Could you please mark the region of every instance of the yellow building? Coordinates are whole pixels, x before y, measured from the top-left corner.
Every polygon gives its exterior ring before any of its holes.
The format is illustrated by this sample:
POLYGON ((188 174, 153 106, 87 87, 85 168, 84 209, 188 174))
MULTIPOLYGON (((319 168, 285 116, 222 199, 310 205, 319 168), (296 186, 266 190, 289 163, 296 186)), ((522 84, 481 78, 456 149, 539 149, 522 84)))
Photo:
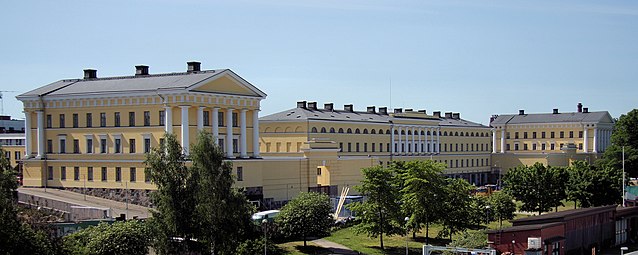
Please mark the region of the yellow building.
POLYGON ((583 108, 581 103, 578 103, 576 112, 561 113, 556 109, 551 113, 526 114, 524 110, 520 110, 519 114, 499 115, 493 116, 491 123, 493 135, 493 154, 492 159, 494 166, 505 171, 519 165, 530 165, 536 162, 557 166, 568 166, 573 160, 584 160, 590 162, 596 161, 609 145, 614 123, 613 119, 607 111, 590 112, 588 108, 583 108))
POLYGON ((4 150, 5 154, 4 156, 10 161, 11 166, 18 170, 20 170, 18 166, 19 165, 24 154, 25 139, 24 132, 24 121, 22 120, 11 119, 11 116, 0 116, 0 146, 4 150))
MULTIPOLYGON (((470 182, 479 185, 496 181, 491 175, 490 158, 491 153, 490 140, 490 128, 486 126, 461 119, 459 113, 447 113, 442 116, 440 111, 428 116, 425 110, 397 109, 390 113, 386 107, 377 108, 373 106, 367 107, 366 111, 355 111, 353 105, 345 105, 343 109, 335 109, 334 103, 327 103, 320 109, 315 102, 300 101, 294 108, 260 118, 261 134, 260 150, 264 156, 281 157, 294 157, 303 153, 303 146, 306 141, 322 141, 331 142, 338 146, 337 156, 341 159, 369 159, 372 165, 386 165, 393 161, 423 160, 430 159, 447 164, 445 174, 450 176, 464 178, 470 182)), ((343 171, 341 181, 336 183, 323 183, 327 185, 345 186, 356 184, 361 180, 359 169, 348 169, 348 173, 343 171)))

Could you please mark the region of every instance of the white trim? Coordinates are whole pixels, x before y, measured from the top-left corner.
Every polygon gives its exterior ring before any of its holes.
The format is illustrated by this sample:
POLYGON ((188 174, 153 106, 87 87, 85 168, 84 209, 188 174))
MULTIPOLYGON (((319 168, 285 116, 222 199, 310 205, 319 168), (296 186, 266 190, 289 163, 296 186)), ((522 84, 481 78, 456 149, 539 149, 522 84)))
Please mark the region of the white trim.
POLYGON ((206 84, 216 80, 222 77, 229 77, 237 82, 241 86, 246 89, 256 94, 262 98, 263 100, 267 95, 263 92, 233 72, 229 68, 222 71, 193 84, 189 86, 186 90, 191 91, 196 89, 206 84))

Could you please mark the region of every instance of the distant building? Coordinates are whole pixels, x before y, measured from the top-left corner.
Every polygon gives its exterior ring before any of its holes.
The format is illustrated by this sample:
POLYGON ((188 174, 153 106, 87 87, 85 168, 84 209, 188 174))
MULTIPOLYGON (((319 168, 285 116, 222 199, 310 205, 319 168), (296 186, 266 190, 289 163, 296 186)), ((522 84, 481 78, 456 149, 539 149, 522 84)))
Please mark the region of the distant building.
POLYGON ((568 166, 573 160, 584 160, 591 163, 600 157, 601 155, 611 143, 611 136, 615 121, 607 111, 590 111, 579 103, 576 112, 568 112, 562 113, 557 109, 553 109, 553 113, 535 113, 529 114, 522 110, 517 114, 509 114, 493 116, 490 123, 492 130, 492 159, 495 167, 505 170, 521 165, 531 165, 537 162, 557 166, 568 166))
POLYGON ((25 138, 24 133, 24 120, 17 120, 13 119, 9 116, 0 116, 0 145, 4 151, 6 158, 10 160, 11 166, 15 167, 19 165, 21 160, 24 155, 25 138))

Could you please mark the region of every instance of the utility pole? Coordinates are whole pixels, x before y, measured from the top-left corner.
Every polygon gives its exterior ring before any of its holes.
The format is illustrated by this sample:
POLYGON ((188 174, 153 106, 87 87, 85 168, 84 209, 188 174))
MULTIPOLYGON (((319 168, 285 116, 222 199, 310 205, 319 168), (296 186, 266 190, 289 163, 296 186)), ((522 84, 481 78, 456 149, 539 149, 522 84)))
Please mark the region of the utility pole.
POLYGON ((623 145, 622 147, 622 167, 623 171, 622 186, 622 197, 623 201, 622 202, 622 206, 625 207, 626 205, 625 198, 626 200, 626 193, 625 188, 626 190, 625 183, 626 183, 625 178, 625 150, 623 145))

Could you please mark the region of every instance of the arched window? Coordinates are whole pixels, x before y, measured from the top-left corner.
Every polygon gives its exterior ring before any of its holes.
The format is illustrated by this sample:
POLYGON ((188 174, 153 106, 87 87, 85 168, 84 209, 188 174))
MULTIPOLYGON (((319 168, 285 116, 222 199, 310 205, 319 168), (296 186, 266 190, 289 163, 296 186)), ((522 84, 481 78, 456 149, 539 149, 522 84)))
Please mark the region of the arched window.
POLYGON ((312 127, 311 132, 312 133, 317 133, 317 128, 316 127, 312 127))
POLYGON ((461 131, 460 136, 464 136, 464 133, 462 132, 461 131))
POLYGON ((358 128, 356 129, 355 130, 355 134, 360 134, 360 130, 358 128))
POLYGON ((326 128, 324 127, 321 128, 321 133, 326 133, 326 128))
MULTIPOLYGON (((388 130, 390 129, 386 130, 386 134, 390 134, 390 130, 388 130)), ((396 131, 395 132, 396 134, 396 131)))
POLYGON ((398 133, 399 135, 398 130, 394 130, 394 134, 397 135, 398 133))
MULTIPOLYGON (((368 130, 366 129, 364 129, 363 132, 363 134, 368 134, 368 130)), ((365 150, 364 149, 364 151, 365 151, 365 150)))
POLYGON ((420 132, 420 135, 424 136, 425 134, 425 133, 422 129, 420 132))
POLYGON ((445 132, 444 130, 443 136, 447 136, 448 135, 446 130, 445 132))
POLYGON ((348 128, 346 132, 350 134, 352 133, 352 129, 350 128, 348 128))
MULTIPOLYGON (((371 133, 370 131, 371 134, 376 134, 376 130, 375 129, 371 129, 371 133)), ((364 132, 365 134, 365 129, 364 132)))
POLYGON ((412 135, 412 134, 411 130, 408 130, 408 135, 412 135))
POLYGON ((431 135, 431 133, 428 129, 427 134, 427 135, 431 135))
POLYGON ((469 136, 469 135, 466 131, 465 136, 469 136))
MULTIPOLYGON (((379 129, 378 133, 381 134, 383 134, 384 133, 382 129, 379 129)), ((390 132, 386 133, 389 134, 389 133, 390 132)))
POLYGON ((330 133, 335 133, 335 130, 332 126, 330 129, 330 133))
POLYGON ((405 135, 405 130, 402 130, 401 133, 401 135, 405 135))
POLYGON ((480 137, 484 137, 484 133, 480 133, 480 137))
POLYGON ((338 133, 344 133, 344 132, 343 128, 339 128, 338 133))
POLYGON ((455 132, 454 136, 459 136, 458 132, 455 132))
POLYGON ((471 137, 474 137, 474 133, 472 131, 470 134, 471 137))

